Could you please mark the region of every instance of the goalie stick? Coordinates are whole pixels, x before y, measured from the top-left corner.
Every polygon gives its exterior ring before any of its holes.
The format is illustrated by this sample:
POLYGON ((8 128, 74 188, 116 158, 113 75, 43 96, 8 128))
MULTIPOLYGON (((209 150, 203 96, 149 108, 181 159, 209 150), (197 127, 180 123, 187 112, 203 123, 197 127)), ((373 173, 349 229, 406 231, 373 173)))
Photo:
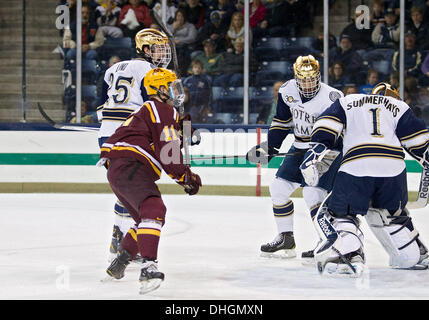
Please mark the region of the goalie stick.
POLYGON ((420 179, 420 183, 416 201, 409 201, 406 206, 409 209, 415 209, 422 208, 426 207, 428 203, 429 189, 429 167, 427 166, 425 167, 423 167, 423 168, 420 179))
MULTIPOLYGON (((156 11, 152 10, 150 12, 152 17, 160 27, 164 33, 168 36, 171 48, 173 61, 174 70, 178 78, 180 78, 180 75, 177 55, 174 36, 170 30, 166 27, 161 18, 156 11)), ((183 144, 185 163, 186 165, 190 166, 191 162, 189 150, 191 133, 191 121, 187 120, 183 122, 183 144)), ((185 113, 184 110, 184 106, 182 102, 179 107, 179 113, 180 117, 183 117, 185 113)))
POLYGON ((45 120, 52 126, 57 129, 65 130, 82 131, 91 132, 95 132, 99 130, 99 128, 97 127, 91 127, 75 125, 69 125, 59 124, 57 123, 49 117, 40 104, 41 103, 37 103, 37 104, 39 111, 45 120))

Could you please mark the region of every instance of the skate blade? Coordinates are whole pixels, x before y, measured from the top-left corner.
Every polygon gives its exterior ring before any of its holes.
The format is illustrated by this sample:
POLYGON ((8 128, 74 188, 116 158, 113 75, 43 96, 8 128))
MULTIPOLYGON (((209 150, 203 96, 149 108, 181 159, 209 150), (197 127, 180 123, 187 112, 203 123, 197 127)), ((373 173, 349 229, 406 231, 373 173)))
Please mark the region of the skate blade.
POLYGON ((118 279, 115 279, 115 278, 108 275, 106 275, 105 278, 101 279, 100 282, 105 283, 113 282, 114 281, 118 279))
POLYGON ((264 258, 275 259, 289 259, 294 258, 296 257, 296 253, 295 250, 291 249, 285 249, 283 250, 279 250, 276 252, 271 253, 265 252, 261 252, 260 257, 264 258))
POLYGON ((323 276, 342 278, 357 278, 361 277, 364 272, 365 268, 365 265, 361 263, 352 263, 353 268, 354 266, 355 271, 352 270, 348 265, 344 264, 327 263, 322 273, 323 276))
POLYGON ((150 280, 140 281, 141 285, 139 293, 141 294, 145 294, 149 292, 153 291, 160 287, 161 284, 163 280, 161 279, 152 279, 150 280))
POLYGON ((415 266, 407 268, 393 267, 394 269, 401 270, 415 270, 419 271, 428 270, 428 266, 426 265, 415 265, 415 266))

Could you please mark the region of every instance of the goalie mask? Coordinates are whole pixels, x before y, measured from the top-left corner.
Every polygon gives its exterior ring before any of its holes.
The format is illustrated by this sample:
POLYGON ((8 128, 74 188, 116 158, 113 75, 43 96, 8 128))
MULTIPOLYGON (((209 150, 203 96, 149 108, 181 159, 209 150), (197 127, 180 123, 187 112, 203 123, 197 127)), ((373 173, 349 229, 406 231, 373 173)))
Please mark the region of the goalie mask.
POLYGON ((371 93, 376 95, 389 96, 393 97, 399 100, 401 99, 398 90, 393 86, 387 83, 383 82, 381 82, 374 87, 371 93))
POLYGON ((172 71, 167 69, 160 68, 156 68, 149 71, 144 78, 144 86, 146 90, 148 95, 157 95, 165 102, 170 99, 173 101, 173 105, 177 107, 183 103, 185 98, 185 94, 183 86, 181 80, 177 78, 176 74, 172 71))
POLYGON ((135 37, 136 49, 137 54, 158 67, 164 68, 167 67, 171 60, 172 55, 171 52, 171 48, 169 44, 169 40, 166 34, 156 29, 146 28, 138 32, 135 37), (148 52, 144 51, 146 46, 148 52))
POLYGON ((294 74, 298 89, 301 95, 306 98, 313 98, 317 94, 320 89, 321 83, 321 77, 319 69, 319 62, 311 55, 306 56, 299 56, 293 66, 294 74))

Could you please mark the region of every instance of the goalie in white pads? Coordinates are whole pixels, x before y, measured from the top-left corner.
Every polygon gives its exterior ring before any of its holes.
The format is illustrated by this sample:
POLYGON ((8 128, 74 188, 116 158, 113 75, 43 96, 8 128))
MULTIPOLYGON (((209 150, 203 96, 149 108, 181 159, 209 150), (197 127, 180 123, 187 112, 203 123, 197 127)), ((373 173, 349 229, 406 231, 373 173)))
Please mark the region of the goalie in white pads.
POLYGON ((354 276, 360 276, 364 269, 363 235, 359 228, 358 215, 365 216, 371 229, 390 257, 389 265, 394 268, 425 269, 428 264, 428 251, 420 239, 406 206, 408 199, 407 180, 403 149, 419 160, 423 166, 429 166, 429 133, 423 121, 415 116, 409 106, 399 98, 398 91, 387 83, 379 83, 373 90, 371 95, 359 94, 351 94, 334 102, 318 119, 313 128, 311 143, 315 145, 307 154, 301 166, 301 171, 307 183, 316 186, 324 173, 318 170, 324 167, 323 162, 324 154, 335 145, 336 140, 343 132, 343 158, 335 180, 333 190, 319 210, 315 221, 321 240, 314 252, 319 273, 344 274, 354 276))
MULTIPOLYGON (((272 121, 268 134, 268 142, 257 146, 248 153, 247 158, 252 162, 257 162, 265 156, 268 161, 277 153, 287 135, 293 130, 295 139, 289 151, 292 155, 286 156, 277 172, 276 177, 270 186, 270 193, 273 206, 273 211, 278 233, 273 242, 261 245, 261 255, 267 257, 292 258, 296 256, 295 250, 295 243, 293 231, 294 205, 290 197, 295 190, 302 186, 304 199, 313 217, 324 198, 331 188, 335 174, 340 162, 340 157, 336 160, 317 187, 306 186, 299 169, 306 151, 310 148, 310 136, 314 123, 319 115, 335 101, 343 96, 342 92, 322 83, 320 79, 319 63, 313 56, 299 56, 293 66, 295 79, 289 80, 280 87, 276 114, 272 121), (251 159, 256 156, 256 160, 251 159)), ((312 258, 312 250, 303 253, 303 258, 312 258)))

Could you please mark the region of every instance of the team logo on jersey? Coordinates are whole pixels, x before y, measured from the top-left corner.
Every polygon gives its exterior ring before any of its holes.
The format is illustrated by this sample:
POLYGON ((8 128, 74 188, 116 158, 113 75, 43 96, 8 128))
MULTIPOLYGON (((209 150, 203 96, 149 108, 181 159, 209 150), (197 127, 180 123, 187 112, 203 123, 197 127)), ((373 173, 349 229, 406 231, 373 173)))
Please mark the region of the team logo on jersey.
POLYGON ((342 96, 337 92, 335 91, 331 91, 329 94, 329 96, 330 100, 334 102, 342 96))
POLYGON ((293 96, 286 96, 286 98, 287 102, 291 103, 295 103, 299 101, 297 100, 295 100, 293 96))

